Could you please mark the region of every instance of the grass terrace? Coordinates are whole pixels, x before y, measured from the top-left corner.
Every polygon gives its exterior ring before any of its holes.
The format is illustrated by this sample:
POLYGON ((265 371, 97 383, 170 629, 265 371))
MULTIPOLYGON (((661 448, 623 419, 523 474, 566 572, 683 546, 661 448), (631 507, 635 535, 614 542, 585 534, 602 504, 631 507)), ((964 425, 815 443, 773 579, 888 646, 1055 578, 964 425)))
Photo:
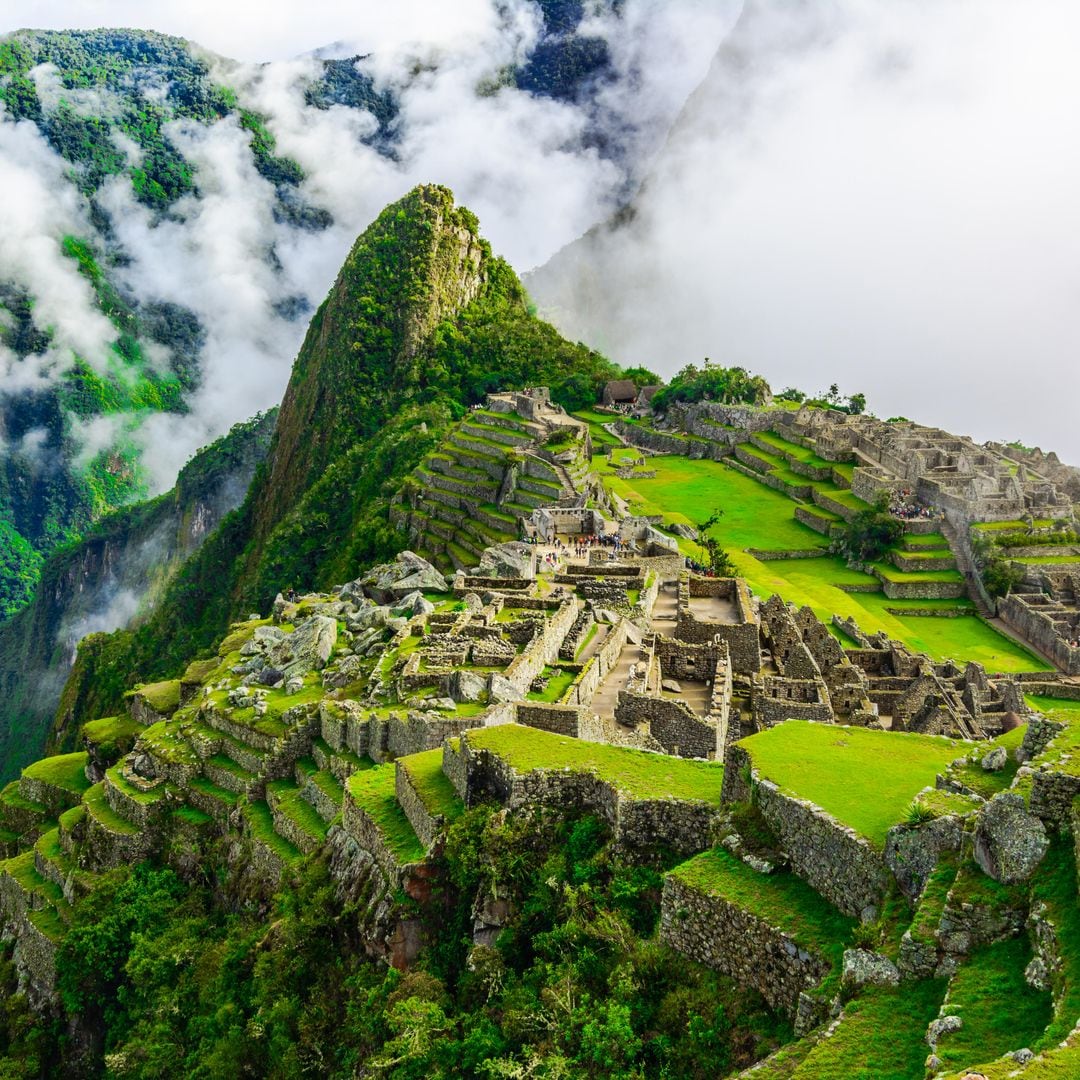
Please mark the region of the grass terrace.
POLYGON ((351 775, 346 784, 347 791, 359 807, 366 811, 372 819, 395 857, 403 864, 421 861, 425 856, 425 850, 395 797, 395 764, 390 762, 351 775))
POLYGON ((903 820, 914 797, 923 788, 934 784, 937 773, 944 772, 950 762, 963 755, 970 745, 946 738, 791 720, 741 741, 761 776, 778 784, 785 791, 813 802, 881 849, 889 828, 903 820))
POLYGON ((86 752, 76 752, 44 758, 26 767, 23 771, 23 775, 80 796, 92 786, 85 773, 88 756, 86 752))
POLYGON ((252 836, 279 857, 286 866, 300 860, 302 856, 298 849, 275 831, 272 814, 267 803, 262 799, 242 804, 241 810, 252 836))
POLYGON ((180 703, 180 680, 169 680, 139 687, 130 692, 128 696, 138 695, 145 699, 154 711, 163 714, 169 713, 176 710, 180 703))
POLYGON ((564 769, 592 773, 632 798, 644 800, 649 799, 674 798, 719 805, 723 765, 672 757, 598 743, 592 743, 514 724, 467 731, 462 737, 471 748, 487 750, 501 758, 518 772, 564 769))
POLYGON ((792 1080, 910 1080, 923 1077, 927 1046, 924 1040, 927 1026, 936 1016, 945 992, 944 980, 927 980, 897 988, 871 987, 845 1006, 842 1020, 832 1036, 821 1040, 791 1075, 792 1080))
POLYGON ((940 1038, 937 1051, 944 1069, 952 1070, 983 1060, 992 1060, 1012 1050, 1032 1046, 1045 1029, 1051 1017, 1051 994, 1032 989, 1024 979, 1024 969, 1033 956, 1026 934, 990 945, 974 952, 960 967, 950 982, 947 1003, 950 1012, 956 1012, 963 1020, 963 1027, 940 1038))
POLYGON ((464 810, 464 806, 454 787, 442 770, 443 753, 441 747, 432 750, 411 755, 399 759, 398 763, 407 773, 425 808, 434 816, 442 816, 448 824, 458 818, 464 810))
POLYGON ((706 894, 719 897, 754 915, 785 934, 801 946, 826 958, 834 967, 834 975, 838 975, 843 951, 857 922, 841 913, 800 878, 786 871, 765 875, 754 870, 723 848, 717 848, 698 855, 675 868, 672 873, 677 879, 706 894))
MULTIPOLYGON (((880 580, 849 568, 840 558, 827 554, 825 537, 794 519, 795 501, 718 461, 654 454, 647 461, 656 478, 625 480, 616 476, 613 463, 596 459, 593 466, 609 489, 628 502, 631 513, 661 516, 666 522, 691 524, 705 520, 718 506, 725 511, 713 533, 731 555, 738 570, 759 597, 766 598, 776 592, 797 605, 808 605, 827 623, 834 614, 854 618, 866 633, 881 631, 938 661, 953 658, 979 661, 991 672, 1052 670, 1050 665, 975 616, 974 606, 966 599, 937 601, 891 600, 880 593, 880 580), (767 551, 821 550, 821 558, 760 560, 747 553, 747 547, 767 551), (924 615, 904 616, 904 611, 954 610, 958 607, 972 611, 971 617, 929 618, 924 615), (844 585, 877 587, 877 593, 845 593, 844 585)), ((920 577, 905 574, 889 564, 882 571, 901 580, 962 581, 957 571, 941 571, 920 577)), ((854 497, 849 491, 829 488, 834 498, 848 506, 854 497)), ((686 540, 679 542, 684 554, 700 557, 698 546, 686 540)), ((801 504, 819 516, 827 511, 801 504)))
POLYGON ((83 741, 94 744, 107 753, 118 752, 133 745, 135 738, 146 729, 142 725, 125 714, 91 721, 83 725, 82 730, 83 741))

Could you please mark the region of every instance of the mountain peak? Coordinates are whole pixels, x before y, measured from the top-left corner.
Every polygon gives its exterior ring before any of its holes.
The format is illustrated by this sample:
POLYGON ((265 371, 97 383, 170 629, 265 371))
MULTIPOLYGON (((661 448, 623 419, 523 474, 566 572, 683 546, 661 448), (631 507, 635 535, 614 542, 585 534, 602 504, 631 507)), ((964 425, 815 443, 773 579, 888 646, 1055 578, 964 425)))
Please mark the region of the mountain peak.
POLYGON ((455 206, 452 191, 440 185, 420 185, 386 208, 356 241, 329 294, 314 317, 297 358, 282 405, 261 519, 275 522, 327 465, 350 444, 373 433, 420 385, 423 373, 417 360, 424 343, 441 320, 454 317, 478 296, 486 280, 491 248, 479 237, 477 217, 465 208, 455 206))

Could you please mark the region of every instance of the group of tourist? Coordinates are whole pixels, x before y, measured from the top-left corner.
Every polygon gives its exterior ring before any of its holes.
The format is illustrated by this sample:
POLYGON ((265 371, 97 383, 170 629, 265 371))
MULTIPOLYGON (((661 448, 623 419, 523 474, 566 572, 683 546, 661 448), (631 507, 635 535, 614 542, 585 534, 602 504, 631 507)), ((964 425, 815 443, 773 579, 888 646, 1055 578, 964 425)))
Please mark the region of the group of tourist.
POLYGON ((937 516, 933 508, 921 504, 915 494, 908 488, 894 494, 889 507, 890 513, 895 517, 906 520, 925 519, 931 519, 937 516))

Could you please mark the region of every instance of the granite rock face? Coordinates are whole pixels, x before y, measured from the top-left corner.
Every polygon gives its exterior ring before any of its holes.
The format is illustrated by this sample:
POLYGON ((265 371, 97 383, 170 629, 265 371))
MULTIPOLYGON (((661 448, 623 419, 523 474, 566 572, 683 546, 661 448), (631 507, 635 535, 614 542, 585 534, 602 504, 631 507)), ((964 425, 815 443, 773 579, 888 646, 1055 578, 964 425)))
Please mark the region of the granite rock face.
POLYGON ((878 985, 890 986, 897 985, 900 980, 900 974, 895 964, 885 956, 863 949, 848 949, 843 955, 842 982, 848 986, 878 985))
POLYGON ((1049 840, 1043 822, 1027 811, 1023 798, 1019 794, 1003 791, 988 802, 980 812, 975 836, 974 857, 983 871, 999 882, 1010 884, 1028 880, 1041 861, 1049 845, 1049 840))
POLYGON ((358 585, 363 594, 381 604, 392 604, 398 599, 411 593, 428 591, 445 592, 449 589, 446 579, 431 563, 410 551, 402 551, 393 562, 375 567, 356 582, 347 587, 353 595, 358 585))
POLYGON ((516 578, 532 578, 535 574, 535 549, 527 544, 516 542, 509 542, 484 549, 476 575, 483 577, 509 579, 516 578))

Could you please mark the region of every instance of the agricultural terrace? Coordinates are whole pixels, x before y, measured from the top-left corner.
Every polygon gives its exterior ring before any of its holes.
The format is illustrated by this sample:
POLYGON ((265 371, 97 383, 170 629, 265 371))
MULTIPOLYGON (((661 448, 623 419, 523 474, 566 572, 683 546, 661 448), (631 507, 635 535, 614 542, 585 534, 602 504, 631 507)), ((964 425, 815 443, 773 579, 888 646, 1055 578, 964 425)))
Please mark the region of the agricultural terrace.
MULTIPOLYGON (((876 588, 881 584, 873 576, 849 569, 841 558, 827 554, 825 538, 793 518, 795 504, 790 498, 716 461, 667 455, 650 456, 647 468, 656 470, 656 478, 628 480, 615 476, 614 465, 637 451, 616 451, 612 461, 597 454, 592 464, 610 490, 628 502, 632 513, 662 516, 666 522, 692 524, 706 519, 718 505, 725 511, 713 533, 731 554, 739 572, 758 596, 765 598, 776 592, 793 604, 810 606, 828 625, 833 614, 853 618, 866 633, 881 631, 936 660, 976 660, 992 672, 1050 670, 1049 665, 981 620, 968 600, 889 600, 882 592, 852 593, 841 590, 842 585, 876 588), (745 552, 747 547, 763 551, 822 550, 821 558, 761 560, 745 552), (918 611, 969 609, 972 615, 933 619, 918 611)), ((684 553, 698 555, 696 545, 682 541, 684 553)), ((907 575, 924 581, 935 574, 907 575)))
POLYGON ((757 772, 791 794, 809 800, 853 829, 877 847, 882 847, 888 830, 903 819, 913 799, 922 788, 934 785, 936 775, 964 753, 969 745, 949 738, 791 720, 743 740, 738 744, 748 751, 757 772))
POLYGON ((470 730, 463 736, 473 750, 488 750, 521 774, 536 770, 565 770, 591 773, 632 798, 646 800, 651 799, 674 798, 719 805, 723 773, 722 765, 585 741, 514 724, 470 730))

